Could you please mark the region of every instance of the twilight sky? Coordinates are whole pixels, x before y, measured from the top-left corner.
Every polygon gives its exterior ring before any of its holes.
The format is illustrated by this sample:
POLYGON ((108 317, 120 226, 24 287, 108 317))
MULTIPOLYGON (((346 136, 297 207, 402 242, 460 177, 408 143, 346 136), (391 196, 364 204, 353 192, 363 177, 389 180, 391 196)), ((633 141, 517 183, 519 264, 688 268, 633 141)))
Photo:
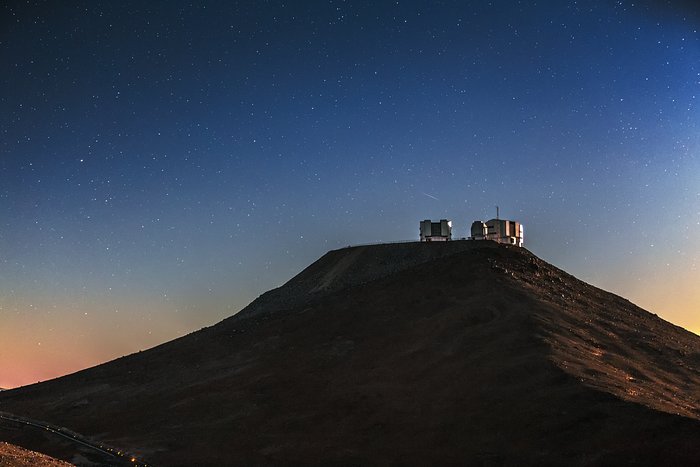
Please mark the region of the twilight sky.
POLYGON ((97 2, 11 1, 0 7, 0 387, 11 387, 51 378, 149 347, 216 322, 236 312, 261 293, 286 281, 328 250, 358 243, 417 239, 420 219, 452 218, 456 237, 467 236, 472 220, 493 218, 498 204, 502 215, 525 224, 525 246, 542 258, 595 285, 621 295, 676 324, 700 333, 700 61, 700 16, 683 1, 397 1, 97 2))

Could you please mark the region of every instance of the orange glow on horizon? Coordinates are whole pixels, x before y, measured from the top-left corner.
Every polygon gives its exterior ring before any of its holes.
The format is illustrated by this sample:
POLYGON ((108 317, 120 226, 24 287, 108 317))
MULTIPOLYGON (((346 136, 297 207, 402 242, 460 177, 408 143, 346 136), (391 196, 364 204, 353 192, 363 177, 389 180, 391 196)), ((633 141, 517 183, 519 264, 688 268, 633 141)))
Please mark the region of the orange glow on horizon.
MULTIPOLYGON (((66 299, 64 303, 16 296, 12 299, 0 299, 0 309, 5 311, 0 329, 0 388, 9 389, 62 376, 155 346, 214 323, 234 313, 221 298, 213 299, 190 297, 201 313, 180 314, 173 312, 171 304, 165 304, 154 299, 125 298, 107 303, 99 299, 88 300, 75 304, 66 299), (32 304, 23 307, 22 302, 32 304)), ((627 281, 624 275, 614 275, 615 280, 595 285, 624 297, 641 307, 668 321, 700 336, 700 290, 695 287, 697 277, 692 273, 677 277, 669 275, 650 280, 627 281)))
POLYGON ((123 302, 119 313, 115 313, 111 306, 92 302, 79 308, 72 305, 34 305, 31 310, 24 310, 4 317, 4 326, 0 327, 0 370, 0 388, 10 389, 56 378, 161 344, 192 331, 190 323, 175 320, 163 314, 156 304, 130 306, 123 302))

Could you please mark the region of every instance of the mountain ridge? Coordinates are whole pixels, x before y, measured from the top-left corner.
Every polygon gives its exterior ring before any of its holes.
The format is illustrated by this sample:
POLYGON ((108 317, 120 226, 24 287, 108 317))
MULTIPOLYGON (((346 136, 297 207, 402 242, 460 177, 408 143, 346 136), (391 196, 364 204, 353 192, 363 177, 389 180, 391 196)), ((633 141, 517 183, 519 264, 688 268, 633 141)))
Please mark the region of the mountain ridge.
POLYGON ((397 272, 464 251, 476 248, 495 247, 495 242, 452 241, 427 243, 415 242, 389 243, 352 246, 329 251, 281 286, 266 292, 260 296, 249 305, 233 316, 246 317, 254 315, 257 309, 269 306, 272 302, 277 307, 295 306, 328 293, 375 280, 397 272))

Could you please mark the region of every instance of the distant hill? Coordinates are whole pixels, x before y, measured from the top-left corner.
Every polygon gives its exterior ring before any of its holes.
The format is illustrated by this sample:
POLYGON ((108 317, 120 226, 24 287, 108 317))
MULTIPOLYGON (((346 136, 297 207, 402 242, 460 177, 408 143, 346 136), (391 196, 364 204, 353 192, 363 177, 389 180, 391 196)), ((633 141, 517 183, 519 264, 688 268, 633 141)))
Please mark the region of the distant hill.
POLYGON ((46 420, 140 454, 156 465, 364 464, 437 465, 700 465, 700 338, 612 294, 590 286, 522 249, 486 242, 457 241, 440 244, 414 243, 357 247, 331 251, 280 288, 265 293, 238 314, 210 327, 152 349, 51 381, 4 392, 0 396, 0 410, 46 420))

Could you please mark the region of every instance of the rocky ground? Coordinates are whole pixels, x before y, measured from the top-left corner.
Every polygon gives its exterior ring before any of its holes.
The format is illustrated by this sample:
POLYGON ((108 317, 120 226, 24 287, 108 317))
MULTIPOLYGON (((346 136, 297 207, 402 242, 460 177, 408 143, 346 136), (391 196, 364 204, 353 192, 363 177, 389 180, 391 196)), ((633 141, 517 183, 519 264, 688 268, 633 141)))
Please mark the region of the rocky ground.
POLYGON ((0 467, 68 467, 74 465, 42 454, 27 450, 4 442, 0 442, 0 467))

